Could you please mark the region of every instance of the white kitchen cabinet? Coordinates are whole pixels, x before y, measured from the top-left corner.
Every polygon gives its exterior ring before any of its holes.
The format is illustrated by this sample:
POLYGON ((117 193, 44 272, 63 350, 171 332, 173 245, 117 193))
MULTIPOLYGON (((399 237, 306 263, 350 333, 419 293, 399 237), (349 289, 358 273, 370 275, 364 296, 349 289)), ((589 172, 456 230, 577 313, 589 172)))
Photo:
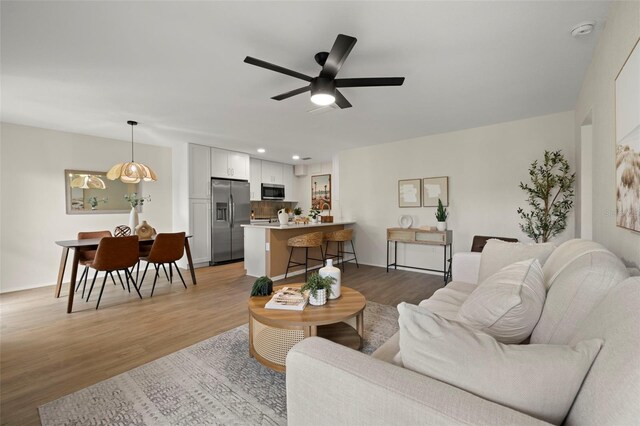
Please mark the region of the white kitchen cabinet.
POLYGON ((250 158, 250 201, 260 201, 261 199, 262 168, 262 161, 255 158, 250 158))
POLYGON ((262 174, 261 172, 262 179, 262 183, 275 184, 283 184, 283 164, 266 161, 262 161, 262 174))
POLYGON ((204 199, 190 199, 189 206, 189 234, 193 236, 190 240, 190 247, 194 265, 199 266, 207 266, 211 259, 211 221, 210 217, 211 201, 204 199))
POLYGON ((210 193, 211 164, 210 147, 201 145, 189 144, 189 198, 209 198, 210 193))
POLYGON ((218 178, 229 178, 243 180, 249 180, 250 176, 250 160, 248 154, 235 152, 216 148, 211 148, 211 177, 218 178))
POLYGON ((282 165, 283 173, 283 184, 285 187, 285 201, 296 201, 294 195, 293 183, 294 181, 294 169, 293 165, 284 164, 282 165))

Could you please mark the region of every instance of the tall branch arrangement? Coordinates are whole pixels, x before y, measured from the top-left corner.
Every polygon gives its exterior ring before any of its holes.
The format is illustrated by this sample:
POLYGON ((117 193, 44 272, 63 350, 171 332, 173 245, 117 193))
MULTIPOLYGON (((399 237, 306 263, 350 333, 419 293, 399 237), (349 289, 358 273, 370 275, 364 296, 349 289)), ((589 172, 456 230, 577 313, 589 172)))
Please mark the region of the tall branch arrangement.
POLYGON ((543 164, 541 166, 536 159, 529 168, 531 183, 527 184, 520 182, 519 187, 527 193, 527 201, 531 210, 526 213, 523 208, 518 208, 517 212, 523 221, 520 225, 520 229, 537 243, 547 241, 560 233, 566 228, 568 216, 573 206, 575 173, 571 173, 570 167, 560 150, 556 151, 545 151, 543 164))

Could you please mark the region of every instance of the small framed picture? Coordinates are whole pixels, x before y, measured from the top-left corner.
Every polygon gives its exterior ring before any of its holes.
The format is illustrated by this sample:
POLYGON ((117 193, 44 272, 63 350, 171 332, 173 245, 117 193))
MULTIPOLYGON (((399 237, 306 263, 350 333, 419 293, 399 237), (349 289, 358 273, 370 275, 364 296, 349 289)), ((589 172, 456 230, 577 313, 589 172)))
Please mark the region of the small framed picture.
POLYGON ((398 180, 398 197, 399 207, 421 207, 421 179, 410 179, 406 180, 398 180))
POLYGON ((422 207, 438 207, 438 199, 440 199, 444 206, 448 206, 448 177, 434 177, 422 179, 422 207))

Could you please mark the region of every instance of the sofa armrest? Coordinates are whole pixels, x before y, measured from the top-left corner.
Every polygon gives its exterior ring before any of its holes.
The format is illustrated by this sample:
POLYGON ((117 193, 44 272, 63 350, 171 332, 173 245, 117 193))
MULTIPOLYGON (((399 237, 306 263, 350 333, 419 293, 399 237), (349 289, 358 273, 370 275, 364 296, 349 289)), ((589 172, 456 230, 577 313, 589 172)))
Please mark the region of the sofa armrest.
POLYGON ((362 353, 318 337, 303 339, 289 351, 286 362, 286 378, 288 425, 398 425, 427 424, 431 425, 474 424, 496 425, 501 424, 542 425, 546 423, 519 412, 483 399, 467 392, 431 378, 373 358, 362 353))
POLYGON ((473 252, 460 252, 453 255, 452 266, 452 278, 454 281, 458 281, 475 284, 478 284, 478 276, 480 265, 481 253, 473 252))

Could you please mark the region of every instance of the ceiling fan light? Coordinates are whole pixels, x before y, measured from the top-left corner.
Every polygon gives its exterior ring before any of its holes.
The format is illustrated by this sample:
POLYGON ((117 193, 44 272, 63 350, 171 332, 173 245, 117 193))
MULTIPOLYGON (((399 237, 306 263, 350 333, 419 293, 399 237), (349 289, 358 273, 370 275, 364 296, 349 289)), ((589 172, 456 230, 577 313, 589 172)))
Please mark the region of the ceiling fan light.
POLYGON ((322 106, 332 105, 335 101, 335 96, 325 93, 316 93, 311 96, 311 100, 314 104, 322 106))

